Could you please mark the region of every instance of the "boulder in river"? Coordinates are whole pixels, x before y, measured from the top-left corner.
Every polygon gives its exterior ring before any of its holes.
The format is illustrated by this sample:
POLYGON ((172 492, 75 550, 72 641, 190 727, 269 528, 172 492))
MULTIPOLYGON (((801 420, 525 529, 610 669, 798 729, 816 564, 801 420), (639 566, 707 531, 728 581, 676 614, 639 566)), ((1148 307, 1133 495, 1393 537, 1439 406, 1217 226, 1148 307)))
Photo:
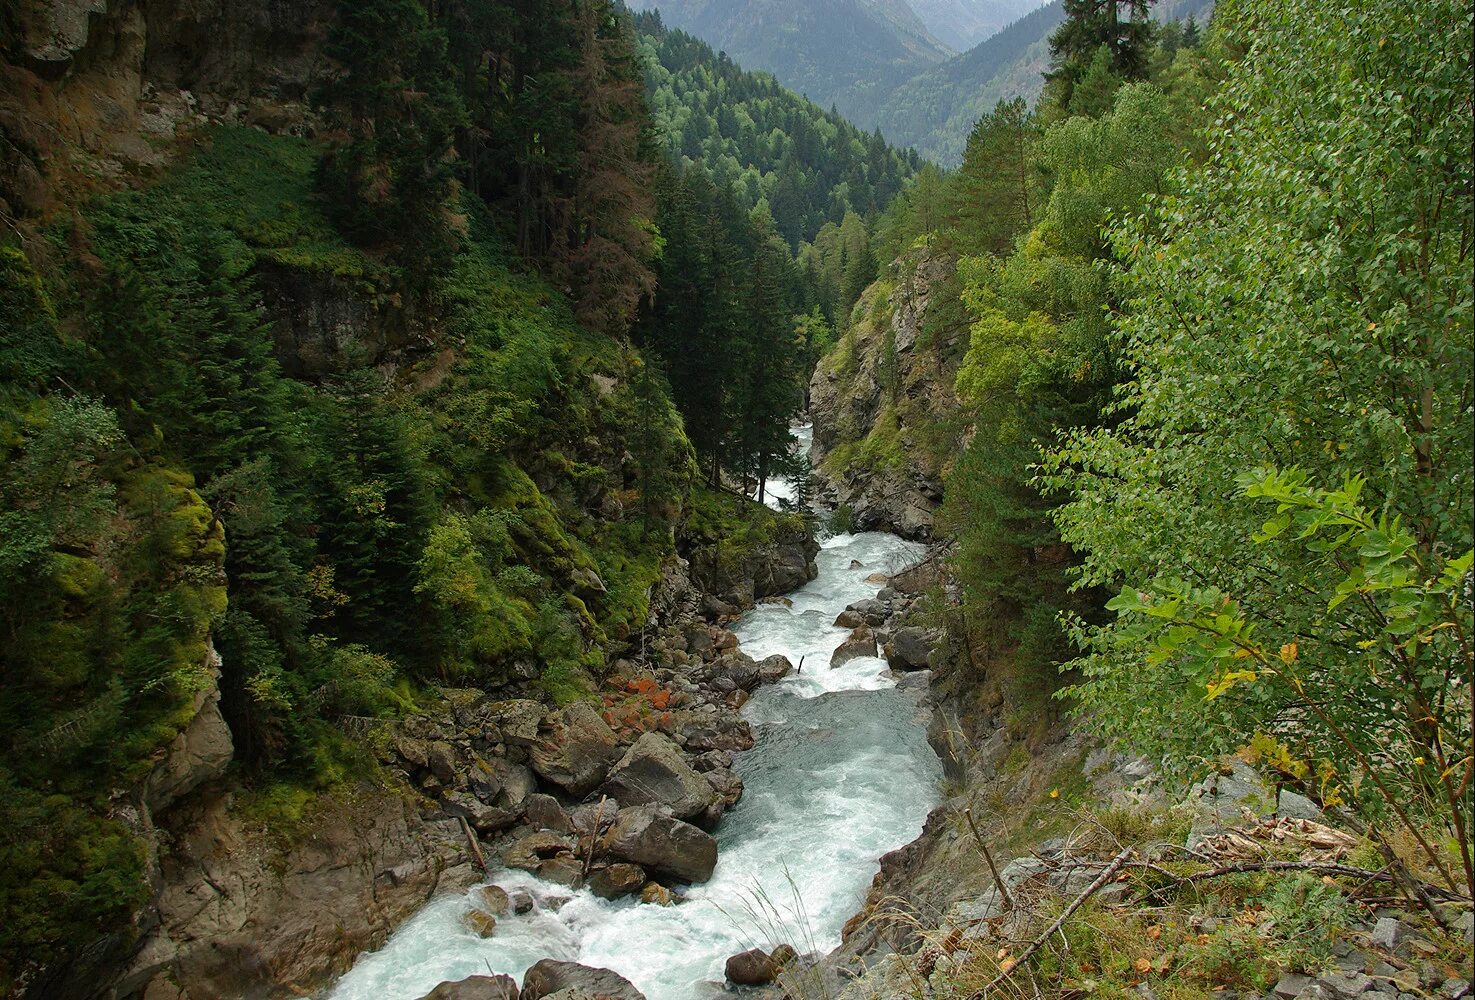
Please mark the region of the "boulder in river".
POLYGON ((420 1000, 520 1000, 520 992, 516 983, 511 977, 503 975, 494 976, 474 976, 460 981, 442 983, 420 1000))
POLYGON ((545 959, 532 966, 524 976, 520 1000, 543 1000, 566 990, 580 990, 592 996, 609 1000, 645 1000, 645 996, 627 980, 611 970, 589 967, 569 962, 545 959))
POLYGON ((611 900, 621 898, 639 892, 646 881, 646 873, 640 866, 626 863, 616 863, 593 874, 589 880, 588 886, 596 896, 611 900))
POLYGON ((925 629, 917 627, 906 627, 898 630, 886 645, 886 655, 889 665, 894 669, 907 671, 925 669, 928 665, 928 658, 934 644, 932 635, 925 629))
POLYGON ((705 812, 717 796, 711 785, 691 768, 680 748, 666 736, 655 732, 647 732, 638 739, 611 772, 602 790, 607 795, 628 806, 653 805, 666 806, 677 819, 687 819, 705 812))
POLYGON ((504 851, 503 862, 507 867, 536 872, 542 862, 563 855, 572 857, 576 846, 574 841, 569 837, 549 831, 539 831, 530 833, 512 842, 504 851))
POLYGON ((540 731, 540 740, 529 749, 532 769, 543 779, 563 789, 572 796, 582 797, 598 787, 620 756, 621 751, 618 739, 593 706, 585 702, 577 702, 560 711, 548 714, 540 731))
POLYGON ((498 922, 495 917, 479 909, 472 909, 462 916, 461 921, 464 926, 473 933, 482 938, 489 938, 493 936, 498 922))
POLYGON ((748 986, 764 985, 772 982, 778 977, 779 967, 766 951, 756 948, 731 956, 726 960, 725 969, 726 978, 735 985, 748 986))
POLYGON ((830 664, 831 668, 837 668, 856 658, 877 656, 878 652, 875 635, 871 628, 865 625, 860 625, 851 634, 835 651, 832 655, 830 664))
POLYGON ((790 674, 794 669, 792 661, 788 657, 781 654, 775 654, 765 658, 758 663, 759 679, 762 684, 772 684, 777 682, 790 674))
POLYGON ((717 845, 715 839, 700 829, 666 814, 657 807, 648 805, 622 809, 608 835, 607 848, 612 855, 641 865, 649 870, 688 882, 702 882, 710 878, 717 860, 717 845))
POLYGON ((477 901, 480 907, 493 916, 500 916, 506 914, 511 908, 511 901, 507 892, 499 886, 493 885, 485 885, 476 890, 477 901))

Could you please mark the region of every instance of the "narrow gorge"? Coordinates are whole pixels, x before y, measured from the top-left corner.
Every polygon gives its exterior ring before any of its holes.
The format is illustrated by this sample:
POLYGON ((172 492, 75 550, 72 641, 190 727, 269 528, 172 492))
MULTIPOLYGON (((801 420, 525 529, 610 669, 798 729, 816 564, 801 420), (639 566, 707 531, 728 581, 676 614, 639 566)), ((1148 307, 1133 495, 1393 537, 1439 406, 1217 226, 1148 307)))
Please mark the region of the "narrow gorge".
POLYGON ((8 0, 0 3, 0 998, 43 1000, 1468 1000, 1475 973, 1475 359, 1475 16, 1469 0, 276 0, 8 0))

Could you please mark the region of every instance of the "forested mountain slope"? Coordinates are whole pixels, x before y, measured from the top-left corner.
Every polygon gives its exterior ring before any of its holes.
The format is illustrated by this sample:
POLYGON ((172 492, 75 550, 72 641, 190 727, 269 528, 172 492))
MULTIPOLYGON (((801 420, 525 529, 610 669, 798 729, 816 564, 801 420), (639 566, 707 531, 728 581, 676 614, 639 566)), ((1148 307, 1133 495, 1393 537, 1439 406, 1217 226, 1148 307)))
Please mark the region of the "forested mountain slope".
POLYGON ((637 14, 635 21, 646 69, 652 125, 673 158, 688 164, 700 162, 718 188, 732 188, 745 209, 764 203, 778 230, 793 247, 813 239, 826 222, 841 223, 848 211, 870 218, 885 209, 910 178, 919 163, 915 153, 901 151, 797 94, 766 74, 749 72, 693 35, 668 27, 656 13, 637 14))
MULTIPOLYGON (((972 48, 916 76, 889 94, 879 108, 858 118, 866 127, 877 126, 890 142, 917 149, 924 157, 947 167, 957 166, 973 124, 1002 100, 1022 97, 1032 103, 1040 97, 1049 65, 1048 38, 1065 16, 1061 0, 1054 0, 1007 25, 972 48)), ((1150 8, 1158 22, 1195 19, 1200 27, 1206 25, 1213 8, 1213 0, 1166 0, 1150 8)))
POLYGON ((1034 102, 1043 87, 1043 73, 1048 64, 1047 37, 1064 19, 1062 0, 1053 1, 1017 20, 969 50, 914 77, 888 95, 873 114, 873 122, 892 142, 917 149, 923 156, 950 167, 959 163, 971 125, 1001 100, 1021 97, 1034 102))
MULTIPOLYGON (((7 224, 0 248, 0 662, 0 994, 58 998, 190 981, 197 997, 235 995, 325 974, 417 907, 464 845, 449 801, 400 787, 381 770, 385 726, 427 710, 443 688, 470 688, 554 706, 587 699, 649 620, 653 590, 691 554, 727 600, 753 600, 752 551, 784 540, 803 583, 806 528, 731 497, 695 490, 695 457, 657 363, 627 338, 638 308, 656 290, 655 179, 666 163, 648 148, 642 65, 625 17, 609 4, 373 1, 210 11, 154 2, 29 8, 0 34, 0 206, 7 224), (214 877, 253 887, 228 897, 229 915, 174 905, 214 877), (196 869, 174 850, 236 848, 196 869), (326 831, 317 855, 288 862, 310 830, 326 831)), ((801 400, 796 386, 776 410, 748 409, 737 430, 781 429, 801 400)))
POLYGON ((1472 10, 1460 0, 1328 4, 1313 0, 1222 0, 1206 33, 1097 16, 1101 6, 1077 2, 1050 43, 1051 79, 1037 108, 1020 99, 995 106, 973 126, 956 172, 924 171, 888 214, 880 243, 895 260, 861 299, 867 310, 819 363, 812 391, 822 472, 854 522, 933 536, 933 558, 903 577, 931 603, 892 628, 894 651, 924 635, 953 798, 916 842, 887 862, 835 965, 885 953, 842 998, 919 993, 958 1000, 1014 991, 1046 997, 1279 995, 1284 998, 1468 989, 1475 862, 1471 839, 1475 741, 1471 542, 1475 308, 1469 279, 1475 188, 1471 157, 1472 10), (943 499, 931 524, 919 509, 940 477, 943 499), (1368 899, 1369 882, 1392 876, 1412 883, 1368 899))
POLYGON ((1043 0, 908 0, 918 16, 933 34, 956 51, 964 52, 989 38, 1008 25, 1042 4, 1043 0))
POLYGON ((841 113, 863 122, 867 110, 902 82, 947 58, 953 52, 932 36, 904 0, 807 0, 803 4, 784 0, 642 0, 633 7, 658 10, 667 24, 693 33, 747 68, 772 72, 782 84, 825 107, 836 106, 841 113))

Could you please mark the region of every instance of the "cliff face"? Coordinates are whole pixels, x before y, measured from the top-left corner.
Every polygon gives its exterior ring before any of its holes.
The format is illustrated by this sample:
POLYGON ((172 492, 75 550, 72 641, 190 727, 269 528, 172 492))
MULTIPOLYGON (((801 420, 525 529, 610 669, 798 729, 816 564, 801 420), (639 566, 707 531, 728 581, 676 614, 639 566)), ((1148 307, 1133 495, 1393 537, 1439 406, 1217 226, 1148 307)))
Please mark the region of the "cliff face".
POLYGON ((814 437, 812 459, 823 489, 858 530, 887 530, 918 541, 932 538, 934 512, 942 500, 943 478, 951 463, 960 429, 953 387, 955 372, 967 347, 967 325, 952 318, 954 302, 948 299, 952 268, 945 259, 923 256, 919 261, 896 264, 893 277, 873 284, 856 308, 857 318, 817 369, 810 387, 814 437))
POLYGON ((220 0, 39 0, 23 10, 16 63, 0 65, 0 210, 21 219, 69 205, 79 196, 130 183, 171 160, 188 130, 209 121, 232 121, 306 135, 316 128, 306 100, 326 65, 319 51, 334 9, 330 0, 241 4, 220 0))

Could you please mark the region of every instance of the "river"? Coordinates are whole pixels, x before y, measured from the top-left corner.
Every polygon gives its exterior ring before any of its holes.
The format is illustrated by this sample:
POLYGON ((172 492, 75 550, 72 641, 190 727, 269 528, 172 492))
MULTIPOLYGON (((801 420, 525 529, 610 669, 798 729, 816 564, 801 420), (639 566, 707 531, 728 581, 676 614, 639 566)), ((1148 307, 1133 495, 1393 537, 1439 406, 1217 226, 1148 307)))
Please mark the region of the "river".
POLYGON ((686 1000, 720 992, 726 957, 749 948, 791 943, 802 953, 829 951, 839 944, 842 926, 860 907, 882 855, 915 839, 939 797, 940 765, 927 743, 915 693, 899 690, 881 659, 861 657, 831 671, 829 656, 849 633, 831 623, 847 605, 878 593, 873 574, 895 571, 921 555, 922 547, 887 533, 831 536, 818 555, 819 576, 784 602, 760 605, 733 627, 745 652, 758 659, 782 652, 803 670, 757 692, 743 710, 758 740, 734 765, 745 781, 744 798, 718 823, 719 860, 712 880, 689 890, 687 902, 673 907, 599 899, 586 890, 575 892, 517 871, 500 872, 492 881, 508 890, 525 889, 538 901, 532 913, 500 918, 494 937, 483 940, 459 923, 471 903, 469 894, 437 899, 409 921, 377 952, 366 954, 326 995, 327 1000, 416 1000, 440 983, 495 971, 520 979, 528 967, 546 957, 617 970, 653 1000, 686 1000))

